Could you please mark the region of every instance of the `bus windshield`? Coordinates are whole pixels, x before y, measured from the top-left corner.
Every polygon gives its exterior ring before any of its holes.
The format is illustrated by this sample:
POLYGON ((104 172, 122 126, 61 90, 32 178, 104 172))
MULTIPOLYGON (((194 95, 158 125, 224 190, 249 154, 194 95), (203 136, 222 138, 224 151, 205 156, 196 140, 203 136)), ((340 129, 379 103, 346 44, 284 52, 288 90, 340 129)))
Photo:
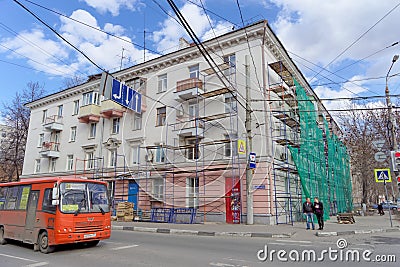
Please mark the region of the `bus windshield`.
POLYGON ((92 183, 86 183, 66 182, 60 184, 60 188, 61 202, 60 208, 61 212, 78 214, 81 213, 96 213, 100 212, 104 214, 105 212, 109 212, 109 203, 107 195, 107 190, 106 186, 102 184, 92 183))

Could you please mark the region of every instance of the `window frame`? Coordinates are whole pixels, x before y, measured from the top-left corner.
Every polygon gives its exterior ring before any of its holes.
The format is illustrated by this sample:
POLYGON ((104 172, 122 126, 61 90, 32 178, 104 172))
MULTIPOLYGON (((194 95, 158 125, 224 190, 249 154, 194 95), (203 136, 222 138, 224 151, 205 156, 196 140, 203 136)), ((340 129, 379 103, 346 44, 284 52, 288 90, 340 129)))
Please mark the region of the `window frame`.
POLYGON ((166 115, 167 113, 166 106, 161 107, 157 108, 156 122, 156 126, 164 126, 166 122, 166 115), (163 111, 165 112, 162 112, 163 111))
POLYGON ((74 160, 74 156, 73 154, 69 154, 67 155, 66 170, 68 171, 72 171, 74 166, 73 167, 74 160))
POLYGON ((42 172, 41 171, 41 159, 35 159, 34 164, 34 174, 42 172))
POLYGON ((73 105, 73 111, 72 116, 77 115, 78 115, 80 106, 79 104, 79 100, 74 100, 73 103, 74 107, 73 105))
POLYGON ((166 92, 167 91, 168 83, 168 78, 167 74, 163 74, 158 76, 158 93, 166 92))
POLYGON ((90 123, 89 130, 89 132, 88 139, 92 139, 96 138, 97 128, 97 123, 90 123))
POLYGON ((77 131, 77 126, 71 126, 70 129, 70 133, 69 142, 74 142, 76 141, 77 131))

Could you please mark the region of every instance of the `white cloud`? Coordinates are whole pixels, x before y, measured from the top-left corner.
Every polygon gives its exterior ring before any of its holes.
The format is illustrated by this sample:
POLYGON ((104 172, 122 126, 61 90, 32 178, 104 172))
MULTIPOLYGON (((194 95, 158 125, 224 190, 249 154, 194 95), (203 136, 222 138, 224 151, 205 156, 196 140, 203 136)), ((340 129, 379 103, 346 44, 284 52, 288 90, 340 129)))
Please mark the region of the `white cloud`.
POLYGON ((100 12, 103 13, 109 12, 114 16, 118 16, 121 8, 126 8, 133 11, 137 10, 138 8, 139 7, 143 5, 140 0, 80 0, 86 2, 86 4, 94 8, 100 12))
MULTIPOLYGON (((212 25, 216 34, 219 35, 226 33, 231 29, 232 25, 226 22, 216 22, 210 19, 210 22, 208 19, 202 8, 190 3, 186 3, 180 10, 184 17, 189 23, 193 30, 200 39, 209 39, 214 37, 214 34, 211 28, 212 25)), ((184 30, 173 18, 169 17, 160 24, 161 28, 160 30, 153 33, 153 41, 157 43, 157 50, 161 52, 170 52, 176 50, 179 44, 179 38, 184 37, 190 42, 192 41, 184 30)))
MULTIPOLYGON (((285 47, 290 51, 297 53, 313 62, 325 64, 329 62, 386 14, 396 4, 391 1, 377 1, 373 0, 353 1, 343 0, 331 1, 309 0, 298 1, 290 0, 270 0, 275 4, 282 9, 278 12, 278 20, 273 25, 279 37, 283 42, 285 47)), ((398 18, 400 14, 400 7, 381 22, 338 60, 351 59, 359 59, 387 46, 397 40, 398 38, 393 35, 383 33, 392 32, 397 32, 398 18)))

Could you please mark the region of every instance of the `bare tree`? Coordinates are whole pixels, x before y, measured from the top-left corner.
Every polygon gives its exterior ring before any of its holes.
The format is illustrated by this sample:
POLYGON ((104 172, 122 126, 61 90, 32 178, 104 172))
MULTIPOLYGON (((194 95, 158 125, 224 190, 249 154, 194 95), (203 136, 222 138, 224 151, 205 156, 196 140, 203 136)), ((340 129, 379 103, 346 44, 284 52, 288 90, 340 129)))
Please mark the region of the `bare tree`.
MULTIPOLYGON (((382 183, 376 183, 374 177, 374 168, 388 168, 390 164, 389 152, 391 148, 391 138, 388 129, 388 116, 386 110, 377 109, 355 110, 353 106, 348 106, 349 111, 339 116, 339 122, 344 133, 344 142, 350 152, 351 164, 351 168, 353 179, 353 192, 361 192, 362 197, 361 201, 365 203, 376 203, 379 195, 384 195, 385 191, 382 183), (377 162, 374 156, 379 150, 388 156, 384 162, 377 162), (384 140, 384 146, 379 149, 374 146, 373 142, 378 140, 384 140)), ((396 191, 397 185, 388 184, 388 198, 393 198, 397 195, 396 191)), ((398 121, 398 116, 395 117, 398 121)))
POLYGON ((7 177, 6 176, 7 181, 18 180, 21 173, 25 154, 25 148, 29 126, 30 110, 23 105, 27 103, 31 102, 45 95, 44 86, 39 84, 38 82, 29 82, 22 92, 17 92, 12 100, 8 103, 4 103, 1 115, 6 128, 6 137, 3 141, 0 148, 0 167, 7 177))
POLYGON ((87 79, 86 78, 81 76, 76 75, 70 78, 66 78, 63 83, 63 89, 66 88, 71 88, 82 84, 86 82, 87 79))

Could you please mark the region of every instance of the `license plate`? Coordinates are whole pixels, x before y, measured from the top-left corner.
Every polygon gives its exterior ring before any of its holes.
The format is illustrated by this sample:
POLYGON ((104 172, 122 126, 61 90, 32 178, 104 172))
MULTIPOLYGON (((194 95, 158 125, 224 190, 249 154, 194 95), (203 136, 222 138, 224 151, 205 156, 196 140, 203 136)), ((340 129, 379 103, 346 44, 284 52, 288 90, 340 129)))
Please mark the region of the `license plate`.
POLYGON ((96 237, 96 233, 92 234, 85 234, 84 237, 85 239, 89 238, 93 238, 96 237))

